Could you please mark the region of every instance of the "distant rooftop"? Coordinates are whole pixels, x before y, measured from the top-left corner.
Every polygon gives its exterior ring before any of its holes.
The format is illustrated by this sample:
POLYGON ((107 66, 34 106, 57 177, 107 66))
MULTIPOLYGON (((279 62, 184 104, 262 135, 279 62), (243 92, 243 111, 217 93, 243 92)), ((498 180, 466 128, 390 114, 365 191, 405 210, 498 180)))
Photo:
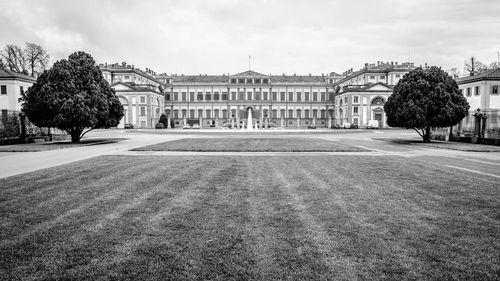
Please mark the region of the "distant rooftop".
POLYGON ((36 82, 36 78, 32 77, 31 76, 19 73, 6 69, 0 68, 0 79, 6 80, 7 79, 13 79, 24 80, 30 82, 36 82))
POLYGON ((500 68, 498 68, 487 71, 471 76, 461 77, 456 79, 457 83, 460 84, 468 83, 477 81, 486 80, 500 80, 500 68))

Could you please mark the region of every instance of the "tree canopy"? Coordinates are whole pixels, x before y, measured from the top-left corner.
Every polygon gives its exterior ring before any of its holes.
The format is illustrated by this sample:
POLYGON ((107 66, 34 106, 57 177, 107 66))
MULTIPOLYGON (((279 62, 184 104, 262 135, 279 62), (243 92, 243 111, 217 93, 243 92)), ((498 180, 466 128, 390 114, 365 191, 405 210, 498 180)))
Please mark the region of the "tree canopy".
POLYGON ((405 75, 398 83, 395 87, 393 93, 388 99, 384 106, 384 109, 387 116, 387 124, 394 127, 401 127, 411 129, 415 129, 422 137, 424 142, 430 142, 430 129, 434 127, 447 127, 455 125, 463 119, 468 113, 469 105, 465 97, 459 91, 457 83, 444 71, 440 68, 434 66, 427 69, 418 68, 405 75))
POLYGON ((9 44, 4 47, 3 51, 0 51, 0 67, 5 67, 11 70, 19 73, 28 74, 34 76, 35 72, 40 72, 44 70, 48 64, 50 56, 44 48, 39 45, 32 43, 27 42, 25 48, 23 49, 17 45, 9 44), (27 71, 31 69, 31 73, 27 71))
POLYGON ((36 81, 21 98, 22 110, 31 122, 40 127, 55 127, 67 131, 71 136, 73 142, 77 142, 89 131, 96 128, 109 128, 117 125, 123 116, 123 108, 115 92, 104 78, 100 69, 96 66, 92 56, 84 52, 75 52, 69 56, 68 60, 64 59, 56 62, 52 68, 43 72, 36 81))

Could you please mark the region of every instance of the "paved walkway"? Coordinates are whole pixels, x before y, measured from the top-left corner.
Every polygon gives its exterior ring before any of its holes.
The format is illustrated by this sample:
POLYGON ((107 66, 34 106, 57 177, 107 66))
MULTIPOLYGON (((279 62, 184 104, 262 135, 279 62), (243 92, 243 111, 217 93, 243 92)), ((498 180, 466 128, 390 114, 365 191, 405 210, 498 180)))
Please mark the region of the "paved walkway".
POLYGON ((500 152, 470 152, 429 147, 393 142, 383 139, 418 139, 418 135, 414 132, 401 130, 390 130, 386 131, 370 130, 351 134, 341 133, 307 134, 308 131, 282 131, 282 135, 272 132, 272 136, 287 138, 292 137, 319 138, 331 141, 342 142, 370 150, 362 152, 174 152, 130 151, 130 149, 163 142, 185 138, 228 137, 242 137, 240 133, 234 135, 226 131, 222 134, 216 135, 204 135, 201 131, 170 134, 164 134, 147 132, 143 133, 131 132, 120 130, 101 130, 89 133, 88 138, 125 138, 125 140, 107 144, 77 147, 39 152, 0 152, 0 160, 2 168, 0 170, 0 178, 6 177, 65 164, 102 155, 144 155, 173 156, 188 155, 192 156, 201 155, 252 156, 280 156, 303 155, 331 156, 338 155, 377 156, 387 156, 408 157, 428 162, 435 165, 442 165, 450 168, 472 173, 478 176, 488 176, 500 178, 500 152))

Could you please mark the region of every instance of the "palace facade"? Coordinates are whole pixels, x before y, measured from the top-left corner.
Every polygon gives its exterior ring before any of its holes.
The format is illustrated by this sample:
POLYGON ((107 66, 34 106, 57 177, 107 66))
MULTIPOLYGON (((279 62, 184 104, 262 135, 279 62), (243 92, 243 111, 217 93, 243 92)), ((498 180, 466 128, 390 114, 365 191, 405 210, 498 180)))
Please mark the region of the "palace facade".
POLYGON ((124 128, 125 124, 129 124, 137 128, 154 128, 159 120, 161 114, 164 112, 165 104, 163 91, 164 87, 164 82, 154 78, 158 75, 149 69, 143 71, 125 63, 119 64, 106 64, 99 65, 104 77, 115 91, 120 101, 124 108, 124 115, 117 128, 124 128))
POLYGON ((406 63, 400 64, 396 62, 377 62, 377 64, 365 64, 365 67, 355 72, 351 69, 343 73, 344 77, 335 83, 337 91, 335 98, 335 117, 336 123, 342 126, 345 123, 354 124, 365 128, 370 120, 377 120, 380 128, 388 127, 385 114, 383 107, 388 98, 393 92, 393 88, 403 76, 403 75, 416 68, 413 63, 406 63))
POLYGON ((316 76, 312 75, 268 75, 249 70, 244 72, 232 75, 174 75, 169 77, 165 92, 165 111, 173 120, 176 126, 182 126, 198 124, 203 127, 215 127, 246 126, 247 115, 251 112, 253 120, 256 120, 257 126, 262 126, 265 122, 269 126, 274 126, 300 128, 312 126, 327 127, 332 124, 334 116, 334 84, 339 78, 336 74, 316 76))

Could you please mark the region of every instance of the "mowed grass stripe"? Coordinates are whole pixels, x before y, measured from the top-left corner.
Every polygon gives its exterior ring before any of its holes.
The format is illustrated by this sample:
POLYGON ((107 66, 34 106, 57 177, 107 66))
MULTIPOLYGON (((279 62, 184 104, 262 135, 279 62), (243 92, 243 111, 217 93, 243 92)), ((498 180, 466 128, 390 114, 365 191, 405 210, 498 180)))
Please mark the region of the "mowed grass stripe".
POLYGON ((273 138, 230 137, 226 138, 189 138, 161 143, 133 149, 131 151, 186 151, 209 152, 349 152, 368 151, 368 150, 345 143, 330 141, 317 138, 273 138))
MULTIPOLYGON (((29 239, 19 239, 23 234, 15 236, 12 243, 0 248, 0 275, 15 279, 159 279, 167 277, 178 280, 207 279, 250 279, 254 280, 289 279, 460 279, 498 280, 499 265, 500 201, 499 191, 495 183, 461 174, 449 169, 409 159, 394 157, 344 156, 284 156, 280 157, 194 156, 107 156, 83 161, 62 171, 70 178, 77 171, 104 161, 112 164, 133 163, 137 168, 99 183, 102 197, 118 194, 102 201, 92 196, 75 197, 68 203, 78 206, 94 202, 80 212, 68 216, 45 230, 28 235, 29 239)), ((39 205, 28 206, 18 199, 14 204, 3 206, 2 219, 12 211, 34 207, 27 214, 43 213, 39 205)), ((63 191, 69 186, 61 186, 51 192, 63 191)), ((60 215, 67 211, 66 206, 60 206, 60 215)), ((11 184, 8 179, 1 179, 0 184, 11 184)), ((0 233, 16 232, 1 228, 0 233)), ((27 229, 17 228, 22 233, 27 229)))

